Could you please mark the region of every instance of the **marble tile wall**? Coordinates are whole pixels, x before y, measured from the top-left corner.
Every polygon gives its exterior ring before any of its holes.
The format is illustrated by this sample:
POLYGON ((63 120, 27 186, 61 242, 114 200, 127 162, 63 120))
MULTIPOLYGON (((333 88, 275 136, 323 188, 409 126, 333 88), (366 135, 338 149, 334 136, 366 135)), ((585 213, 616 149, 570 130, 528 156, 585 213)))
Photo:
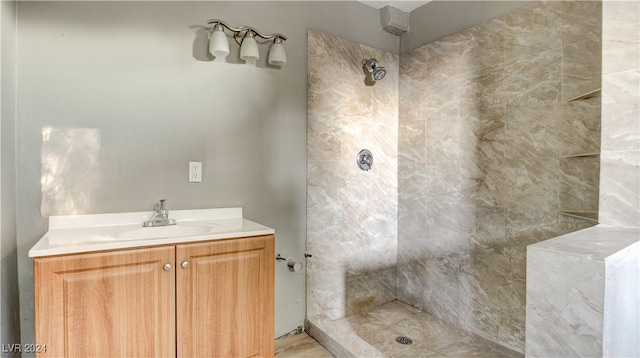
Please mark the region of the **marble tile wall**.
POLYGON ((398 102, 398 56, 316 31, 310 30, 308 34, 308 77, 307 192, 307 252, 313 255, 307 262, 307 318, 321 316, 334 320, 396 299, 397 223, 397 160, 398 102), (361 61, 374 57, 387 71, 386 78, 373 84, 367 83, 361 61), (373 153, 373 166, 371 171, 361 171, 356 164, 356 155, 364 147, 373 153))
POLYGON ((601 223, 617 226, 640 227, 640 52, 640 1, 621 1, 603 0, 603 7, 602 110, 602 138, 599 213, 599 219, 601 223))
POLYGON ((600 111, 601 3, 582 1, 547 1, 533 4, 406 53, 400 59, 398 153, 398 299, 519 352, 524 352, 526 245, 594 225, 595 221, 579 216, 559 214, 559 211, 597 213, 599 176, 598 153, 600 149, 600 111))

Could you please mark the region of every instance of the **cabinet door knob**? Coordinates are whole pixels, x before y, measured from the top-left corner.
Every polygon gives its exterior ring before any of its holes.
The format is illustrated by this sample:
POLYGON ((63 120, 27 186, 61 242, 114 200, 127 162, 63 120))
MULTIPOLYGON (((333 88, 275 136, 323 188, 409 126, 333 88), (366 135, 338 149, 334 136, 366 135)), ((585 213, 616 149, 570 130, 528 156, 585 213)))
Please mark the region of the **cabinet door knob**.
POLYGON ((188 261, 184 261, 181 263, 181 267, 184 269, 187 269, 189 267, 189 263, 188 261))
POLYGON ((163 269, 166 271, 168 271, 172 269, 172 265, 168 263, 166 263, 165 265, 164 263, 163 269))

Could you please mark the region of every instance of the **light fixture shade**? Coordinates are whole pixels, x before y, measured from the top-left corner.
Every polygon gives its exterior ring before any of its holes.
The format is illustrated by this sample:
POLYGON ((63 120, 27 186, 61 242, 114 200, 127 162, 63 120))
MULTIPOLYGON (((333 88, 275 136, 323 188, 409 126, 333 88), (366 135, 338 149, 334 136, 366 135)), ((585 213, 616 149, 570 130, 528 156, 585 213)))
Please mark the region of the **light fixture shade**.
POLYGON ((258 48, 253 32, 249 31, 244 38, 241 45, 240 54, 240 58, 248 62, 254 62, 259 59, 259 52, 258 48))
POLYGON ((281 66, 286 64, 286 53, 281 39, 277 38, 272 45, 270 49, 268 61, 270 65, 281 66))
POLYGON ((229 46, 228 41, 224 32, 221 27, 216 26, 213 32, 211 33, 209 47, 209 52, 218 59, 222 59, 226 58, 229 53, 229 46))

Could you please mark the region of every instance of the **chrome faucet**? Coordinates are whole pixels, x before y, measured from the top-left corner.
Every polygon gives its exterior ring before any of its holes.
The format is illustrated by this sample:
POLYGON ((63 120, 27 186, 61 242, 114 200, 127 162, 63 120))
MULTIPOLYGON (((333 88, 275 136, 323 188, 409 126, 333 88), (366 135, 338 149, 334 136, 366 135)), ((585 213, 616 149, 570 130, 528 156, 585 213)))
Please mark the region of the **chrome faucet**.
POLYGON ((150 219, 150 220, 143 222, 143 227, 151 227, 162 226, 175 225, 177 220, 173 219, 169 219, 169 213, 166 207, 166 199, 161 199, 154 207, 154 211, 150 219))

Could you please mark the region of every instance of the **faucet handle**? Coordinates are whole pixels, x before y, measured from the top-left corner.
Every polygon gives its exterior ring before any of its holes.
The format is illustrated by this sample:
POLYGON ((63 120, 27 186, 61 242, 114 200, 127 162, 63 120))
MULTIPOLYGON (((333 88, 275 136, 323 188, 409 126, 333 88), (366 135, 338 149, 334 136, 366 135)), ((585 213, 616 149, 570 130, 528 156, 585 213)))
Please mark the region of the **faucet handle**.
POLYGON ((143 227, 150 227, 170 225, 174 225, 177 223, 175 219, 168 219, 169 213, 166 207, 166 199, 161 199, 154 205, 154 211, 150 219, 150 220, 143 222, 143 227))

